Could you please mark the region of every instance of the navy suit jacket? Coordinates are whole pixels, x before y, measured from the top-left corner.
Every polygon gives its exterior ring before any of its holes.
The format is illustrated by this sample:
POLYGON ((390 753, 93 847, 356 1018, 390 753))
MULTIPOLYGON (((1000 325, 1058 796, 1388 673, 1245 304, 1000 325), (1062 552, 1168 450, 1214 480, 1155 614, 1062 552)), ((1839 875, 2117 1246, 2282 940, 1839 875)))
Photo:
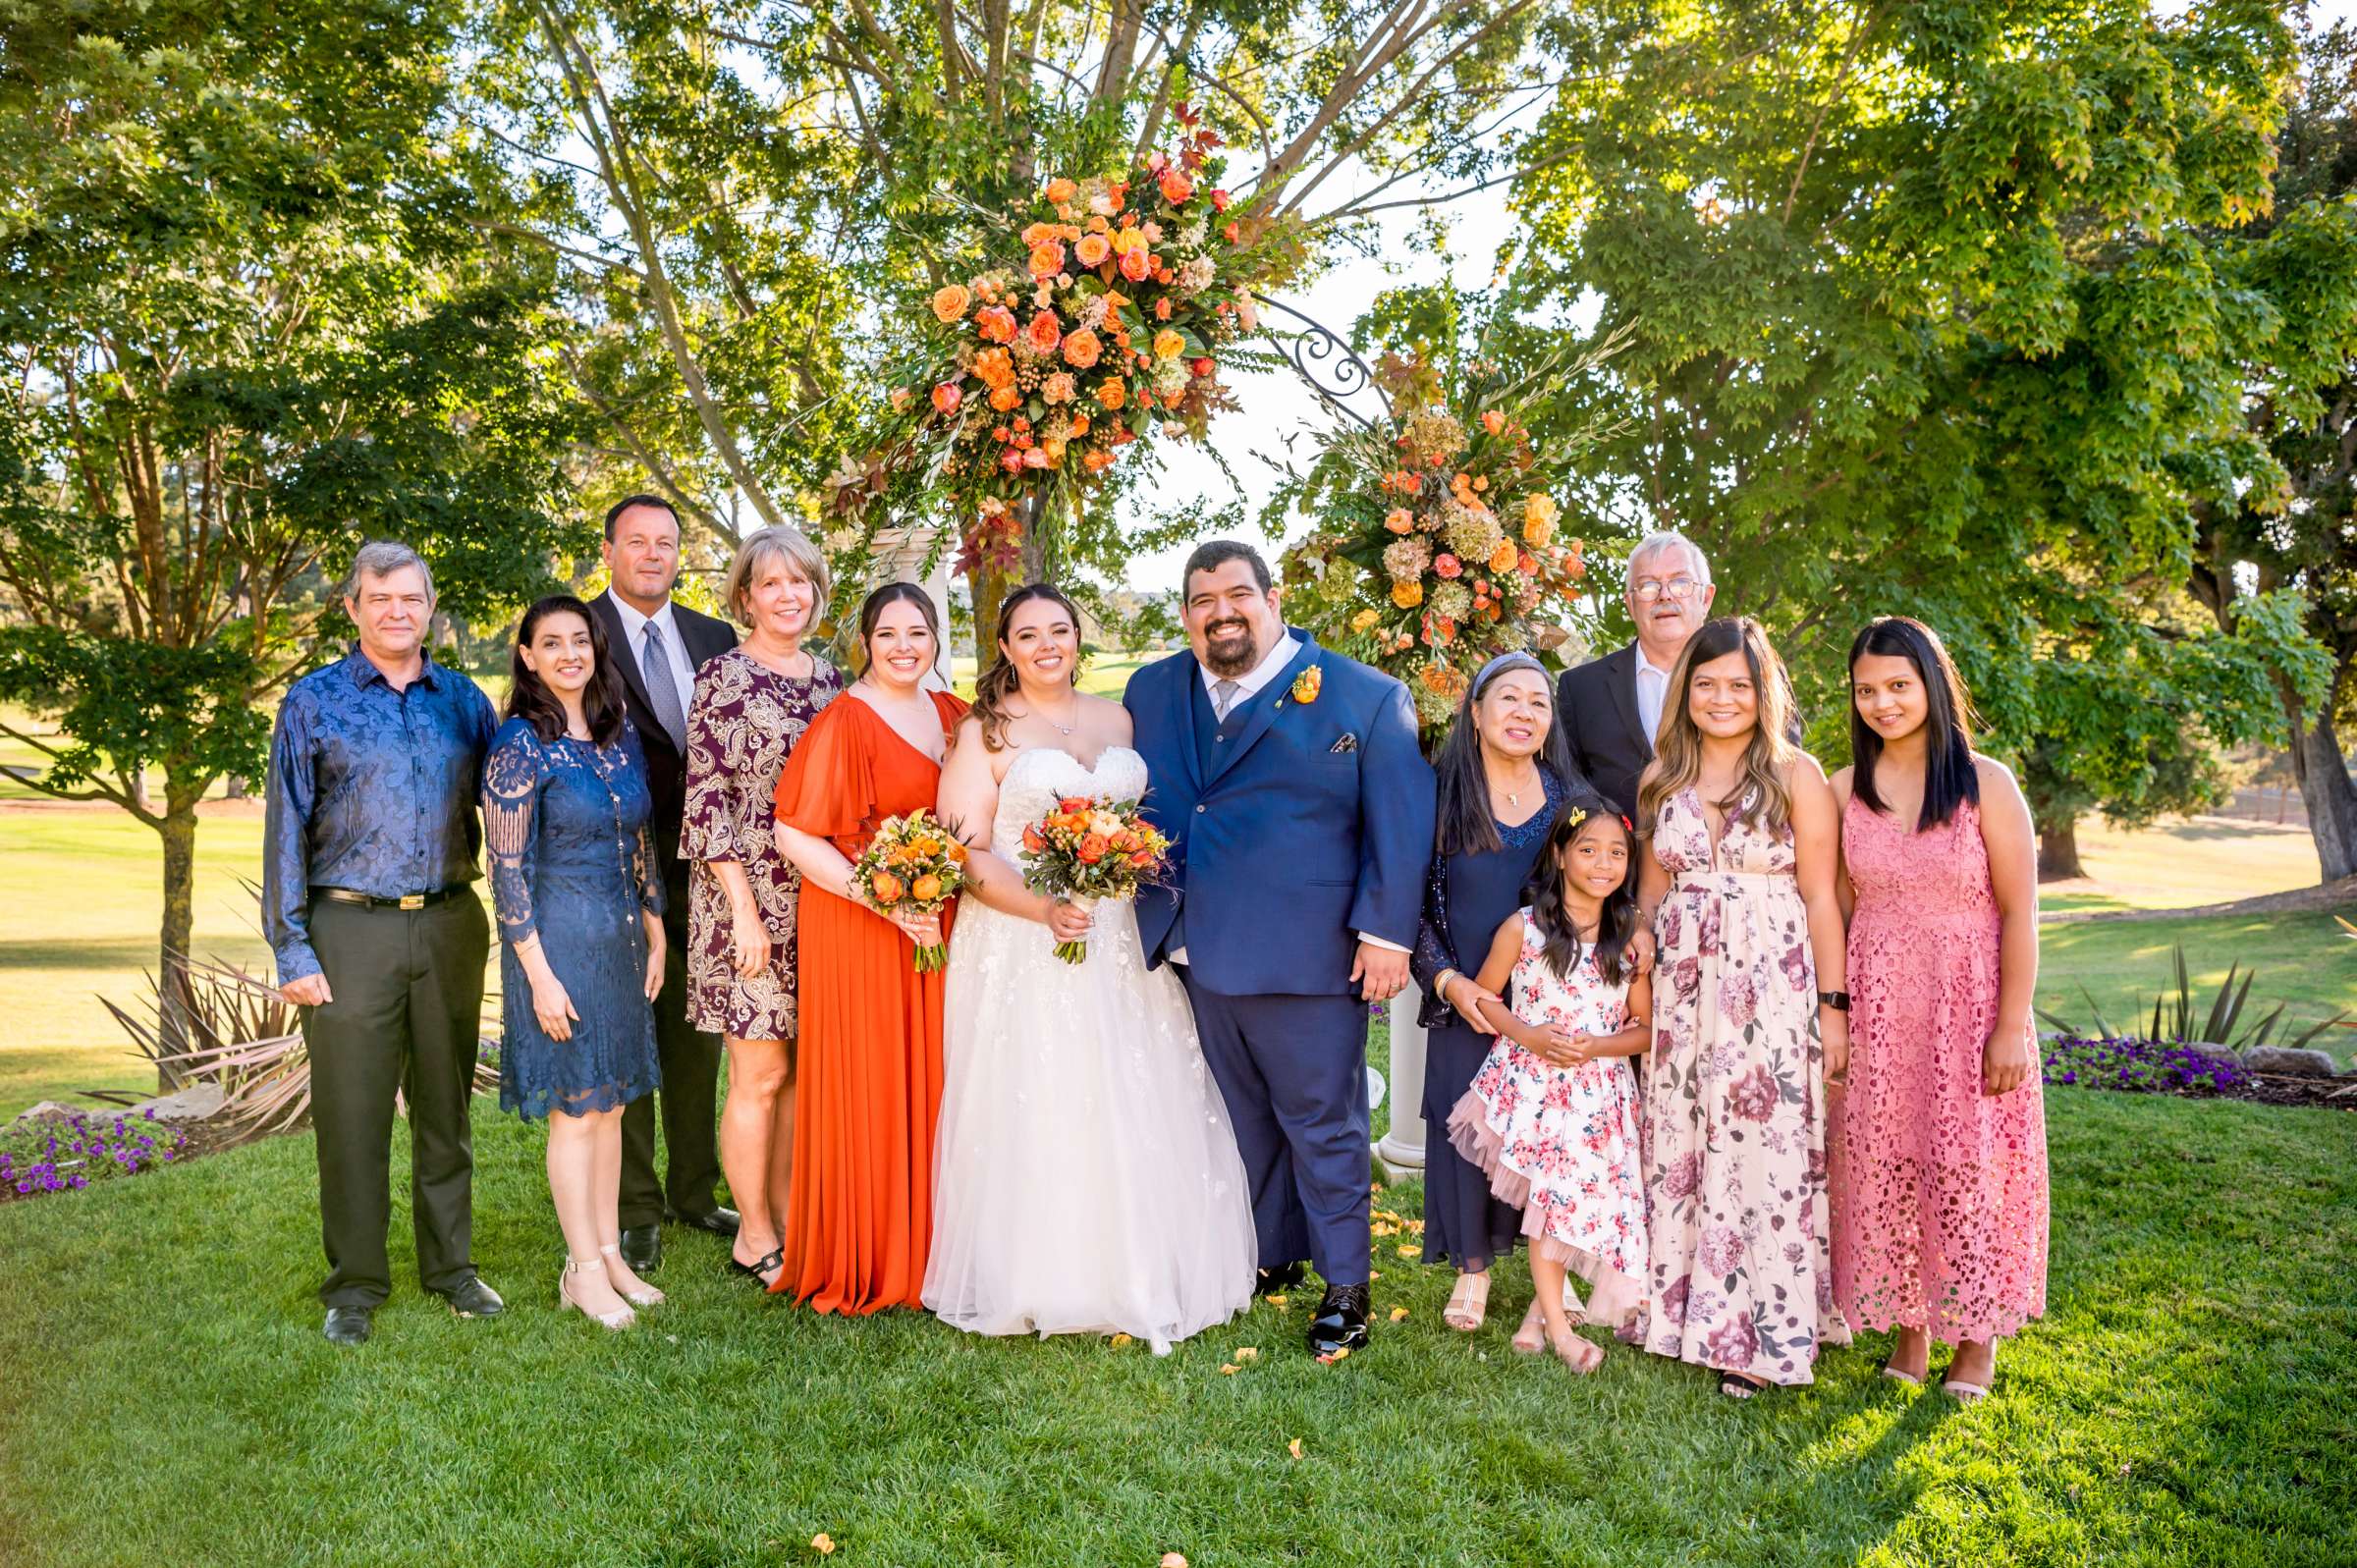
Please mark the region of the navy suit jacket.
POLYGON ((1208 768, 1198 759, 1193 707, 1203 676, 1192 652, 1182 652, 1136 671, 1123 698, 1152 779, 1144 812, 1173 842, 1171 886, 1141 890, 1135 912, 1150 964, 1162 963, 1174 922, 1183 907, 1182 943, 1196 983, 1228 996, 1346 994, 1359 932, 1412 948, 1435 830, 1435 778, 1420 752, 1413 704, 1400 681, 1323 648, 1295 627, 1303 647, 1257 696, 1231 739, 1217 745, 1208 768), (1322 675, 1316 698, 1302 703, 1291 695, 1295 679, 1314 664, 1322 675))

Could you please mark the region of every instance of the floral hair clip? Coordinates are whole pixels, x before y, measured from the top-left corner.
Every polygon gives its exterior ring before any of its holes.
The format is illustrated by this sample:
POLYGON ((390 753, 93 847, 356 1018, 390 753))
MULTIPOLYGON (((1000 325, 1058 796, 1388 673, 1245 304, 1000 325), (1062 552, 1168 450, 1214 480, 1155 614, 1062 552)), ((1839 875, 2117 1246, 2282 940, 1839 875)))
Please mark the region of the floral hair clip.
POLYGON ((1589 813, 1585 808, 1574 805, 1565 810, 1563 819, 1567 828, 1574 831, 1587 820, 1589 813))

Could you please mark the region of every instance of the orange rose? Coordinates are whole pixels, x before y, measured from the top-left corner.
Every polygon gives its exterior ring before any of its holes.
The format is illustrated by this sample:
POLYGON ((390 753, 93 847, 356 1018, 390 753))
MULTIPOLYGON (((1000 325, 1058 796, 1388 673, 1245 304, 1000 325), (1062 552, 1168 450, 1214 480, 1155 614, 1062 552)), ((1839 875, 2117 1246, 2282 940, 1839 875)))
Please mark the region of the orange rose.
POLYGON ((1046 198, 1053 204, 1062 205, 1074 199, 1077 193, 1077 187, 1071 180, 1062 177, 1056 177, 1049 180, 1046 187, 1046 198))
POLYGON ((975 357, 972 367, 972 374, 986 386, 995 388, 1012 384, 1014 378, 1012 356, 1006 349, 996 347, 984 351, 975 357))
POLYGON ((1022 452, 1023 466, 1033 469, 1043 469, 1051 465, 1051 460, 1045 449, 1033 447, 1022 452))
POLYGON ((1084 864, 1095 864, 1102 860, 1108 851, 1110 842, 1102 835, 1090 834, 1084 837, 1076 852, 1078 859, 1084 864))
POLYGON ((1191 362, 1192 373, 1198 379, 1210 379, 1216 371, 1216 365, 1213 359, 1208 355, 1195 357, 1191 362))
POLYGON ((995 410, 1003 412, 1011 411, 1018 406, 1021 400, 1019 391, 1012 383, 992 388, 989 398, 990 406, 995 410))
POLYGON ((1489 568, 1493 572, 1504 573, 1515 569, 1520 553, 1512 541, 1505 539, 1497 546, 1489 560, 1489 568))
POLYGON ((1087 452, 1083 459, 1084 465, 1090 473, 1100 473, 1117 460, 1111 451, 1098 449, 1087 452))
POLYGON ((1085 436, 1092 427, 1092 421, 1083 413, 1076 413, 1071 416, 1069 427, 1072 438, 1076 439, 1085 436))
POLYGON ((1143 246, 1139 245, 1124 252, 1121 258, 1120 271, 1123 277, 1132 282, 1142 282, 1150 276, 1153 269, 1151 256, 1143 246))
POLYGON ((1054 352, 1062 341, 1062 325, 1052 310, 1040 310, 1035 313, 1025 329, 1024 335, 1029 347, 1038 354, 1044 355, 1054 352))
POLYGON ((1503 414, 1499 410, 1491 409, 1483 411, 1481 418, 1485 430, 1492 435, 1498 435, 1504 427, 1505 421, 1503 414))
POLYGON ((1413 609, 1422 603, 1423 591, 1420 581, 1400 581, 1394 584, 1392 590, 1392 599, 1396 606, 1401 609, 1413 609))
POLYGON ((1092 368, 1099 360, 1102 350, 1101 340, 1094 331, 1082 328, 1066 335, 1061 343, 1065 361, 1079 369, 1092 368))
POLYGON ((962 866, 966 862, 968 855, 967 847, 961 842, 953 839, 947 846, 947 854, 952 863, 962 866))
POLYGON ((1035 247, 1051 240, 1059 238, 1062 233, 1062 225, 1041 221, 1030 224, 1020 232, 1019 240, 1027 247, 1035 247))
POLYGON ((878 904, 888 907, 899 903, 904 895, 905 890, 900 879, 888 872, 878 871, 871 876, 870 890, 874 899, 878 904))
POLYGON ((930 873, 917 877, 909 889, 912 896, 917 902, 929 902, 939 897, 942 891, 941 879, 937 876, 930 873))
POLYGON ((962 319, 970 302, 970 293, 964 286, 953 284, 938 290, 932 297, 932 308, 938 320, 946 324, 962 319))
POLYGON ((1118 378, 1105 381, 1098 388, 1097 397, 1102 406, 1109 411, 1119 410, 1125 406, 1127 394, 1125 384, 1118 378))
POLYGON ((1224 212, 1228 209, 1233 199, 1231 193, 1223 189, 1216 189, 1211 192, 1210 199, 1215 211, 1224 212))
POLYGON ((931 392, 931 402, 938 412, 945 416, 954 414, 961 404, 962 390, 954 382, 944 382, 936 385, 931 392))
POLYGON ((1013 342, 1017 333, 1017 325, 1013 312, 1004 305, 991 304, 975 313, 974 324, 978 336, 987 343, 1004 344, 1013 342))
POLYGON ((1030 275, 1036 279, 1052 278, 1063 271, 1066 259, 1066 247, 1060 240, 1048 240, 1034 246, 1031 251, 1028 264, 1030 275))
POLYGON ((1406 508, 1394 508, 1386 516, 1385 525, 1390 531, 1403 535, 1411 531, 1413 527, 1413 515, 1406 508))
POLYGON ((1074 255, 1082 266, 1093 269, 1103 264, 1111 252, 1111 243, 1102 233, 1090 233, 1079 240, 1074 248, 1074 255))
POLYGON ((1173 168, 1164 174, 1160 182, 1160 189, 1166 200, 1175 206, 1182 203, 1191 195, 1193 189, 1192 181, 1182 170, 1173 168))
POLYGON ((1453 554, 1443 553, 1434 560, 1433 570, 1444 579, 1454 579, 1462 574, 1462 564, 1453 554))
POLYGON ((1087 813, 1095 803, 1088 797, 1074 796, 1072 797, 1061 797, 1058 802, 1059 809, 1066 813, 1087 813))
POLYGON ((1183 351, 1185 346, 1183 337, 1175 330, 1166 328, 1157 334, 1152 343, 1154 356, 1159 359, 1177 358, 1183 351))

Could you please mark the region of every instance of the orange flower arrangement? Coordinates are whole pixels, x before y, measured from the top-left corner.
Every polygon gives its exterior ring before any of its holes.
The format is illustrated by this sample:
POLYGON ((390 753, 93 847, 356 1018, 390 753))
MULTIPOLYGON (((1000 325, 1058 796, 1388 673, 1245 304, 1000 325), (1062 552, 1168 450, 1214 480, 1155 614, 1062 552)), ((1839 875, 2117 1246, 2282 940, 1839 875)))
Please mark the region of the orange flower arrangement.
MULTIPOLYGON (((1170 842, 1141 816, 1137 801, 1075 796, 1060 798, 1037 822, 1023 829, 1021 854, 1025 887, 1088 910, 1102 899, 1126 900, 1165 868, 1170 842)), ((1058 943, 1053 951, 1067 963, 1079 963, 1086 957, 1086 940, 1058 943)))
MULTIPOLYGON (((851 868, 850 891, 855 898, 887 916, 938 917, 963 885, 967 848, 922 808, 907 817, 887 817, 851 868)), ((914 969, 921 974, 946 966, 947 947, 930 944, 914 949, 914 969)))
MULTIPOLYGON (((963 566, 1014 553, 1024 503, 1036 494, 1071 505, 1116 465, 1122 448, 1154 432, 1200 438, 1213 414, 1233 405, 1220 377, 1222 349, 1258 328, 1251 292, 1263 259, 1266 222, 1230 211, 1231 197, 1217 187, 1220 141, 1189 104, 1174 108, 1181 134, 1175 150, 1155 153, 1126 176, 1078 179, 1060 174, 1043 182, 1035 206, 1010 222, 1021 260, 932 291, 922 319, 923 351, 890 403, 904 433, 881 464, 853 475, 920 466, 971 521, 963 566)), ((844 483, 836 506, 856 512, 881 489, 881 483, 844 483)))

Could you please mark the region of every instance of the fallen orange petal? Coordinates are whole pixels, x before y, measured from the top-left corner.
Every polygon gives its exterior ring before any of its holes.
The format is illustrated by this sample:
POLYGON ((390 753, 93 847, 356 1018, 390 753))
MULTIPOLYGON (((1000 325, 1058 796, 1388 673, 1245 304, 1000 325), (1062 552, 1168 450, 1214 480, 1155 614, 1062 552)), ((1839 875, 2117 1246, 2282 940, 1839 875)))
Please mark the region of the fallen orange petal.
POLYGON ((1404 1321, 1410 1316, 1409 1311, 1405 1306, 1393 1308, 1390 1315, 1391 1321, 1397 1323, 1404 1321))
POLYGON ((1218 1369, 1222 1375, 1232 1376, 1237 1373, 1238 1367, 1233 1363, 1225 1363, 1218 1369))
POLYGON ((1301 1439, 1295 1437, 1288 1442, 1288 1454, 1292 1459, 1297 1460, 1303 1456, 1303 1445, 1301 1439))
POLYGON ((1259 1353, 1256 1347, 1247 1346, 1238 1348, 1234 1353, 1235 1358, 1239 1363, 1258 1360, 1259 1353))
POLYGON ((1287 1306, 1289 1298, 1284 1294, 1272 1294, 1263 1298, 1272 1305, 1282 1309, 1287 1306))
POLYGON ((1110 1344, 1114 1348, 1119 1348, 1126 1346, 1134 1342, 1133 1336, 1125 1332, 1118 1332, 1111 1336, 1110 1344))
POLYGON ((1421 1248, 1412 1244, 1402 1244, 1397 1250, 1399 1257, 1406 1258, 1413 1258, 1419 1254, 1421 1248))
POLYGON ((1184 1555, 1176 1551, 1164 1553, 1159 1562, 1158 1568, 1189 1568, 1188 1562, 1184 1555))
POLYGON ((830 1535, 823 1532, 813 1537, 810 1543, 813 1549, 823 1555, 831 1555, 836 1549, 836 1544, 830 1535))

